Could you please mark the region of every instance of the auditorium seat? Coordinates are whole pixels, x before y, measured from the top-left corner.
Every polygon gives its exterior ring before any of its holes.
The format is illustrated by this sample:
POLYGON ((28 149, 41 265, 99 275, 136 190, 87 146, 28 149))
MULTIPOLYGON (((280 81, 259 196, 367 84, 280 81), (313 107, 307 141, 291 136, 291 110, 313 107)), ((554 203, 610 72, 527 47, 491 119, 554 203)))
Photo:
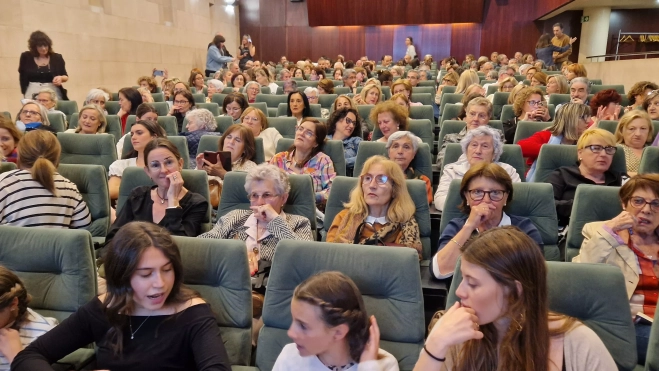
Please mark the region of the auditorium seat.
POLYGON ((659 173, 659 147, 649 146, 644 148, 638 172, 642 174, 645 173, 659 173))
POLYGON ((55 109, 60 111, 64 113, 66 116, 68 121, 70 122, 72 114, 80 112, 79 111, 77 102, 72 100, 58 100, 55 109))
POLYGON ((17 167, 15 163, 9 162, 0 162, 0 174, 4 172, 5 172, 17 169, 17 167))
MULTIPOLYGON (((61 146, 60 164, 77 164, 100 165, 104 166, 105 170, 108 171, 110 165, 117 160, 117 152, 116 150, 114 136, 110 134, 103 134, 89 135, 73 133, 58 133, 57 136, 61 146)), ((130 139, 124 142, 130 143, 130 139)))
POLYGON ((63 163, 59 165, 57 170, 59 174, 73 182, 82 196, 89 209, 92 221, 91 225, 84 229, 89 231, 93 237, 105 237, 110 227, 110 202, 106 169, 100 165, 66 164, 63 163))
POLYGON ((220 113, 221 107, 216 103, 207 103, 203 102, 205 103, 196 103, 196 107, 200 109, 206 109, 210 111, 213 115, 214 116, 219 116, 221 112, 220 113))
POLYGON ((412 88, 412 96, 413 98, 415 94, 422 93, 426 93, 430 94, 434 97, 436 90, 433 86, 418 86, 412 88))
MULTIPOLYGON (((573 145, 564 145, 544 144, 541 148, 537 161, 537 165, 534 180, 536 182, 546 182, 552 172, 560 167, 573 165, 577 164, 577 146, 573 145)), ((624 152, 622 147, 618 146, 618 150, 614 156, 609 170, 626 173, 626 165, 624 152)))
POLYGON ((294 139, 295 137, 297 121, 294 117, 275 117, 271 118, 268 118, 268 126, 276 129, 280 134, 284 138, 294 139))
POLYGON ((451 103, 455 104, 456 103, 460 103, 461 101, 464 96, 464 94, 459 94, 443 92, 440 103, 440 112, 443 117, 444 113, 444 108, 446 104, 451 103))
MULTIPOLYGON (((353 175, 353 177, 359 177, 361 173, 364 163, 371 157, 375 155, 381 155, 388 158, 389 157, 386 149, 386 143, 378 142, 362 141, 359 146, 357 153, 353 175)), ((421 143, 414 158, 410 164, 410 166, 432 180, 432 166, 433 162, 431 153, 427 143, 421 143)))
MULTIPOLYGON (((198 145, 197 154, 203 153, 205 151, 211 151, 215 152, 220 151, 219 147, 219 143, 220 137, 212 135, 203 135, 200 140, 198 145)), ((258 137, 255 140, 255 148, 256 152, 255 157, 253 161, 258 164, 265 162, 264 152, 263 145, 263 139, 258 137)))
MULTIPOLYGON (((502 122, 506 122, 513 119, 515 116, 513 108, 513 105, 505 105, 502 107, 501 120, 502 122)), ((550 121, 554 119, 555 115, 555 105, 553 104, 548 104, 547 108, 548 108, 549 113, 550 117, 550 121)))
POLYGON ((352 92, 351 91, 350 88, 340 86, 334 88, 335 94, 340 95, 348 94, 352 92))
POLYGON ((323 109, 324 108, 329 109, 332 107, 334 102, 338 96, 337 94, 320 94, 319 97, 319 103, 323 109))
POLYGON ((151 93, 151 94, 153 98, 154 102, 165 102, 164 93, 160 92, 156 93, 151 93))
POLYGON ((410 106, 410 110, 409 117, 412 119, 427 119, 429 122, 434 123, 434 116, 433 107, 430 105, 424 105, 422 106, 410 106))
MULTIPOLYGON (((107 126, 105 132, 111 134, 115 137, 115 143, 118 142, 122 135, 121 132, 121 121, 119 117, 115 115, 107 115, 105 117, 107 122, 107 126)), ((78 127, 79 115, 78 113, 73 113, 69 121, 69 129, 75 129, 78 127)))
MULTIPOLYGON (((438 141, 440 148, 443 141, 444 136, 447 134, 456 134, 460 132, 467 127, 465 121, 453 120, 445 120, 443 123, 438 136, 438 141)), ((487 126, 503 131, 503 127, 501 121, 495 120, 490 120, 487 126)))
MULTIPOLYGON (((172 116, 158 116, 157 120, 159 125, 165 130, 167 136, 177 136, 178 132, 177 127, 178 129, 176 118, 172 116)), ((126 121, 125 134, 130 133, 132 125, 136 122, 136 115, 129 115, 126 121)))
MULTIPOLYGON (((319 104, 310 104, 310 107, 311 117, 321 117, 321 105, 319 104)), ((276 116, 278 117, 285 116, 287 115, 287 111, 288 105, 287 103, 279 103, 278 108, 276 116)))
POLYGON ((601 91, 611 89, 615 90, 617 92, 621 95, 625 95, 625 90, 624 85, 602 85, 592 84, 590 93, 592 94, 596 94, 601 91))
MULTIPOLYGON (((521 148, 515 144, 503 144, 503 151, 498 161, 512 166, 517 172, 522 182, 525 182, 525 173, 526 171, 524 159, 522 155, 521 148)), ((446 149, 443 164, 442 162, 440 177, 443 173, 444 167, 449 164, 456 162, 463 153, 462 148, 460 143, 447 143, 446 149)))
POLYGON ((373 131, 375 125, 371 122, 370 118, 370 114, 375 105, 357 105, 356 108, 358 112, 361 119, 365 121, 369 130, 369 133, 373 131))
POLYGON ((410 99, 411 102, 423 103, 421 104, 426 105, 432 107, 432 106, 434 102, 434 94, 424 93, 413 93, 410 99))
POLYGON ((195 103, 197 104, 200 103, 205 103, 205 101, 206 95, 205 95, 201 93, 193 93, 192 95, 195 103))
MULTIPOLYGON (((214 93, 211 98, 211 102, 216 103, 217 103, 220 108, 220 112, 222 109, 222 108, 224 100, 228 94, 226 93, 214 93)), ((231 89, 233 88, 228 88, 231 89)))
MULTIPOLYGON (((409 119, 408 122, 408 130, 420 138, 424 143, 428 144, 429 148, 433 148, 434 142, 434 134, 432 130, 432 121, 425 119, 409 119)), ((372 141, 376 141, 383 136, 381 130, 380 132, 379 126, 375 126, 373 132, 372 141)))
POLYGON ((514 140, 514 144, 516 144, 521 140, 526 139, 530 137, 534 134, 538 132, 546 129, 553 125, 553 122, 546 122, 524 121, 519 121, 515 130, 514 140))
MULTIPOLYGON (((342 141, 334 140, 327 140, 322 151, 324 153, 330 157, 333 163, 335 171, 337 175, 346 176, 346 165, 344 149, 342 141)), ((294 139, 282 138, 277 142, 276 151, 277 153, 286 151, 293 145, 294 139)))
POLYGON ((249 103, 250 108, 251 107, 254 107, 258 109, 265 114, 267 118, 269 113, 266 103, 262 102, 256 102, 254 103, 249 103))
POLYGON ((233 118, 229 116, 216 116, 215 118, 217 125, 216 131, 219 132, 224 133, 230 126, 234 124, 233 122, 233 118))
POLYGON ((263 102, 267 104, 268 110, 267 117, 276 117, 279 104, 283 103, 286 104, 288 103, 288 95, 258 94, 256 96, 256 102, 263 102))
POLYGON ((445 94, 451 94, 455 93, 457 87, 455 86, 446 86, 442 89, 442 93, 445 94))
MULTIPOLYGON (((168 136, 167 139, 173 143, 177 148, 184 161, 183 169, 189 169, 189 154, 188 150, 187 139, 183 136, 168 136)), ((133 149, 131 140, 124 140, 124 145, 122 150, 122 154, 126 154, 132 151, 133 149)), ((116 148, 115 153, 116 155, 116 148)))
POLYGON ((549 96, 548 104, 552 104, 556 106, 560 105, 561 104, 569 103, 571 100, 570 94, 559 94, 555 93, 550 95, 549 96))
POLYGON ((116 100, 110 100, 105 103, 105 108, 108 113, 108 114, 115 115, 119 112, 120 106, 118 101, 116 100))
POLYGON ((64 132, 67 128, 66 129, 66 124, 64 121, 64 117, 62 114, 55 112, 49 112, 48 115, 48 119, 50 123, 51 128, 52 128, 57 132, 64 132))
POLYGON ((440 129, 442 125, 443 127, 444 122, 448 120, 455 120, 458 116, 463 106, 464 105, 460 104, 449 103, 444 106, 439 122, 440 120, 440 129))

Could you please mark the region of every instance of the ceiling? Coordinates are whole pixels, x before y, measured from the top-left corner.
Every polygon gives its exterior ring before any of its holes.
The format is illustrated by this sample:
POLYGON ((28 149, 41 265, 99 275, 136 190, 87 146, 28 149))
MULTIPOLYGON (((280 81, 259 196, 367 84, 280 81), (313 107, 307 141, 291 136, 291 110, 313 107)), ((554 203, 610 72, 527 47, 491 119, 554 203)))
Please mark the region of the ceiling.
POLYGON ((575 10, 581 10, 585 8, 600 7, 609 7, 613 9, 636 9, 655 8, 659 8, 659 0, 574 0, 568 4, 540 18, 542 20, 548 19, 566 11, 575 10))

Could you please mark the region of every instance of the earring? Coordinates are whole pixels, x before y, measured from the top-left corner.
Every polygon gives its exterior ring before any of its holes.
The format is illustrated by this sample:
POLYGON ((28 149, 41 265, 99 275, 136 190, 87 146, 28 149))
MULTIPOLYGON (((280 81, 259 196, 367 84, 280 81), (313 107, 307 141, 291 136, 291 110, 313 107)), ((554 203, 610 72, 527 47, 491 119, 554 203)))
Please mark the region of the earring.
POLYGON ((582 161, 582 158, 577 159, 580 161, 582 161))
POLYGON ((519 332, 521 332, 523 328, 524 318, 524 317, 523 313, 520 313, 519 320, 515 319, 513 319, 513 323, 514 322, 516 326, 515 330, 519 332))

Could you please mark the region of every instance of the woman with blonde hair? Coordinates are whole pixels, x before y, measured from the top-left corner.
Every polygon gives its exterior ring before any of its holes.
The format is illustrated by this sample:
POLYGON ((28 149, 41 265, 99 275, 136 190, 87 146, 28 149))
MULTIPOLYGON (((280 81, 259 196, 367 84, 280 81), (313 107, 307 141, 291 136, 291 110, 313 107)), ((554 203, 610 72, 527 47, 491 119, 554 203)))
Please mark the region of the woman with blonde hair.
POLYGON ((407 111, 407 112, 409 116, 410 106, 411 104, 409 99, 406 94, 399 93, 391 96, 389 100, 394 102, 402 107, 407 111))
POLYGON ((459 78, 456 88, 455 93, 460 94, 464 94, 467 88, 472 85, 481 83, 477 71, 467 70, 462 73, 459 78))
POLYGON ((99 106, 93 104, 84 106, 79 112, 78 117, 78 126, 74 129, 69 129, 65 132, 70 132, 86 134, 96 134, 105 133, 107 129, 107 120, 99 106))
POLYGON ((624 151, 627 169, 627 173, 630 177, 636 175, 639 169, 641 158, 645 147, 651 144, 654 138, 654 129, 649 115, 645 111, 636 109, 630 111, 623 115, 618 124, 615 132, 616 142, 621 145, 624 151))
POLYGON ((154 98, 153 98, 151 93, 148 89, 143 87, 139 87, 137 90, 140 94, 142 98, 142 102, 145 103, 152 103, 154 102, 154 98))
POLYGON ((48 110, 42 105, 34 101, 27 101, 21 108, 16 116, 16 127, 22 132, 31 130, 43 127, 50 127, 50 122, 48 118, 48 110))
POLYGON ((359 105, 375 105, 379 103, 383 98, 383 94, 381 89, 379 85, 373 84, 364 87, 359 95, 355 95, 353 99, 359 105))
POLYGON ((283 138, 276 128, 269 128, 267 116, 259 109, 255 107, 248 107, 243 112, 240 118, 241 125, 248 127, 252 132, 255 139, 258 137, 262 138, 265 158, 265 161, 269 161, 273 157, 276 152, 276 146, 280 138, 283 138))
POLYGON ((399 165, 392 161, 378 155, 370 158, 366 161, 359 178, 359 182, 352 191, 350 195, 350 201, 344 205, 345 209, 336 215, 328 231, 327 242, 373 245, 392 244, 414 248, 421 258, 422 249, 419 228, 414 216, 416 210, 414 202, 409 194, 406 184, 405 176, 399 165))
POLYGON ((451 71, 443 76, 440 84, 437 90, 435 98, 435 103, 439 105, 441 102, 441 98, 443 91, 444 86, 457 86, 460 77, 455 71, 451 71))
POLYGON ((517 84, 510 92, 507 102, 508 106, 514 104, 517 94, 523 90, 529 88, 529 87, 523 84, 517 84))
POLYGON ((57 173, 61 151, 61 147, 57 138, 53 133, 45 130, 33 130, 24 135, 18 145, 17 169, 0 174, 0 225, 55 228, 85 228, 91 224, 91 216, 86 204, 74 183, 57 173))
POLYGON ((547 76, 546 85, 546 99, 548 100, 551 94, 569 94, 569 85, 567 79, 562 75, 555 74, 547 76))

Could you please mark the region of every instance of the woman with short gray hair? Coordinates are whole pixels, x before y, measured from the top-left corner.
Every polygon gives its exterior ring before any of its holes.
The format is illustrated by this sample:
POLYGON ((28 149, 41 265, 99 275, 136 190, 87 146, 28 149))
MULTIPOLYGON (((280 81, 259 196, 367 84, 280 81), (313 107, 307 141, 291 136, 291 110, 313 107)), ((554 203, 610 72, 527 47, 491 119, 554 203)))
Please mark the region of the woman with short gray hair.
POLYGON ((185 137, 188 143, 189 156, 190 160, 190 166, 193 170, 195 167, 195 159, 197 155, 198 147, 202 136, 207 135, 221 136, 223 134, 215 131, 217 128, 217 124, 214 116, 208 109, 198 109, 187 112, 186 119, 187 123, 185 127, 186 131, 179 134, 185 137))
POLYGON ((386 147, 388 158, 400 166, 407 180, 408 179, 416 179, 425 181, 428 200, 428 203, 432 203, 433 199, 432 186, 432 181, 428 177, 412 167, 411 164, 416 157, 419 147, 424 142, 417 136, 409 131, 397 131, 389 136, 386 147))
POLYGON ((217 94, 221 93, 224 89, 224 85, 220 80, 216 79, 211 79, 206 82, 207 86, 207 92, 206 103, 211 103, 213 94, 217 94))
POLYGON ((105 107, 106 102, 110 100, 109 94, 104 91, 100 89, 91 89, 87 94, 86 98, 84 102, 84 106, 91 104, 98 105, 106 116, 108 113, 105 107))
POLYGON ((521 179, 515 168, 508 164, 499 162, 499 158, 503 152, 503 141, 498 130, 488 126, 483 126, 470 130, 461 141, 462 154, 455 163, 446 164, 443 170, 437 190, 434 196, 434 201, 435 207, 439 210, 443 210, 451 181, 455 179, 461 179, 471 166, 480 163, 495 163, 505 170, 511 178, 513 182, 521 182, 521 179))

